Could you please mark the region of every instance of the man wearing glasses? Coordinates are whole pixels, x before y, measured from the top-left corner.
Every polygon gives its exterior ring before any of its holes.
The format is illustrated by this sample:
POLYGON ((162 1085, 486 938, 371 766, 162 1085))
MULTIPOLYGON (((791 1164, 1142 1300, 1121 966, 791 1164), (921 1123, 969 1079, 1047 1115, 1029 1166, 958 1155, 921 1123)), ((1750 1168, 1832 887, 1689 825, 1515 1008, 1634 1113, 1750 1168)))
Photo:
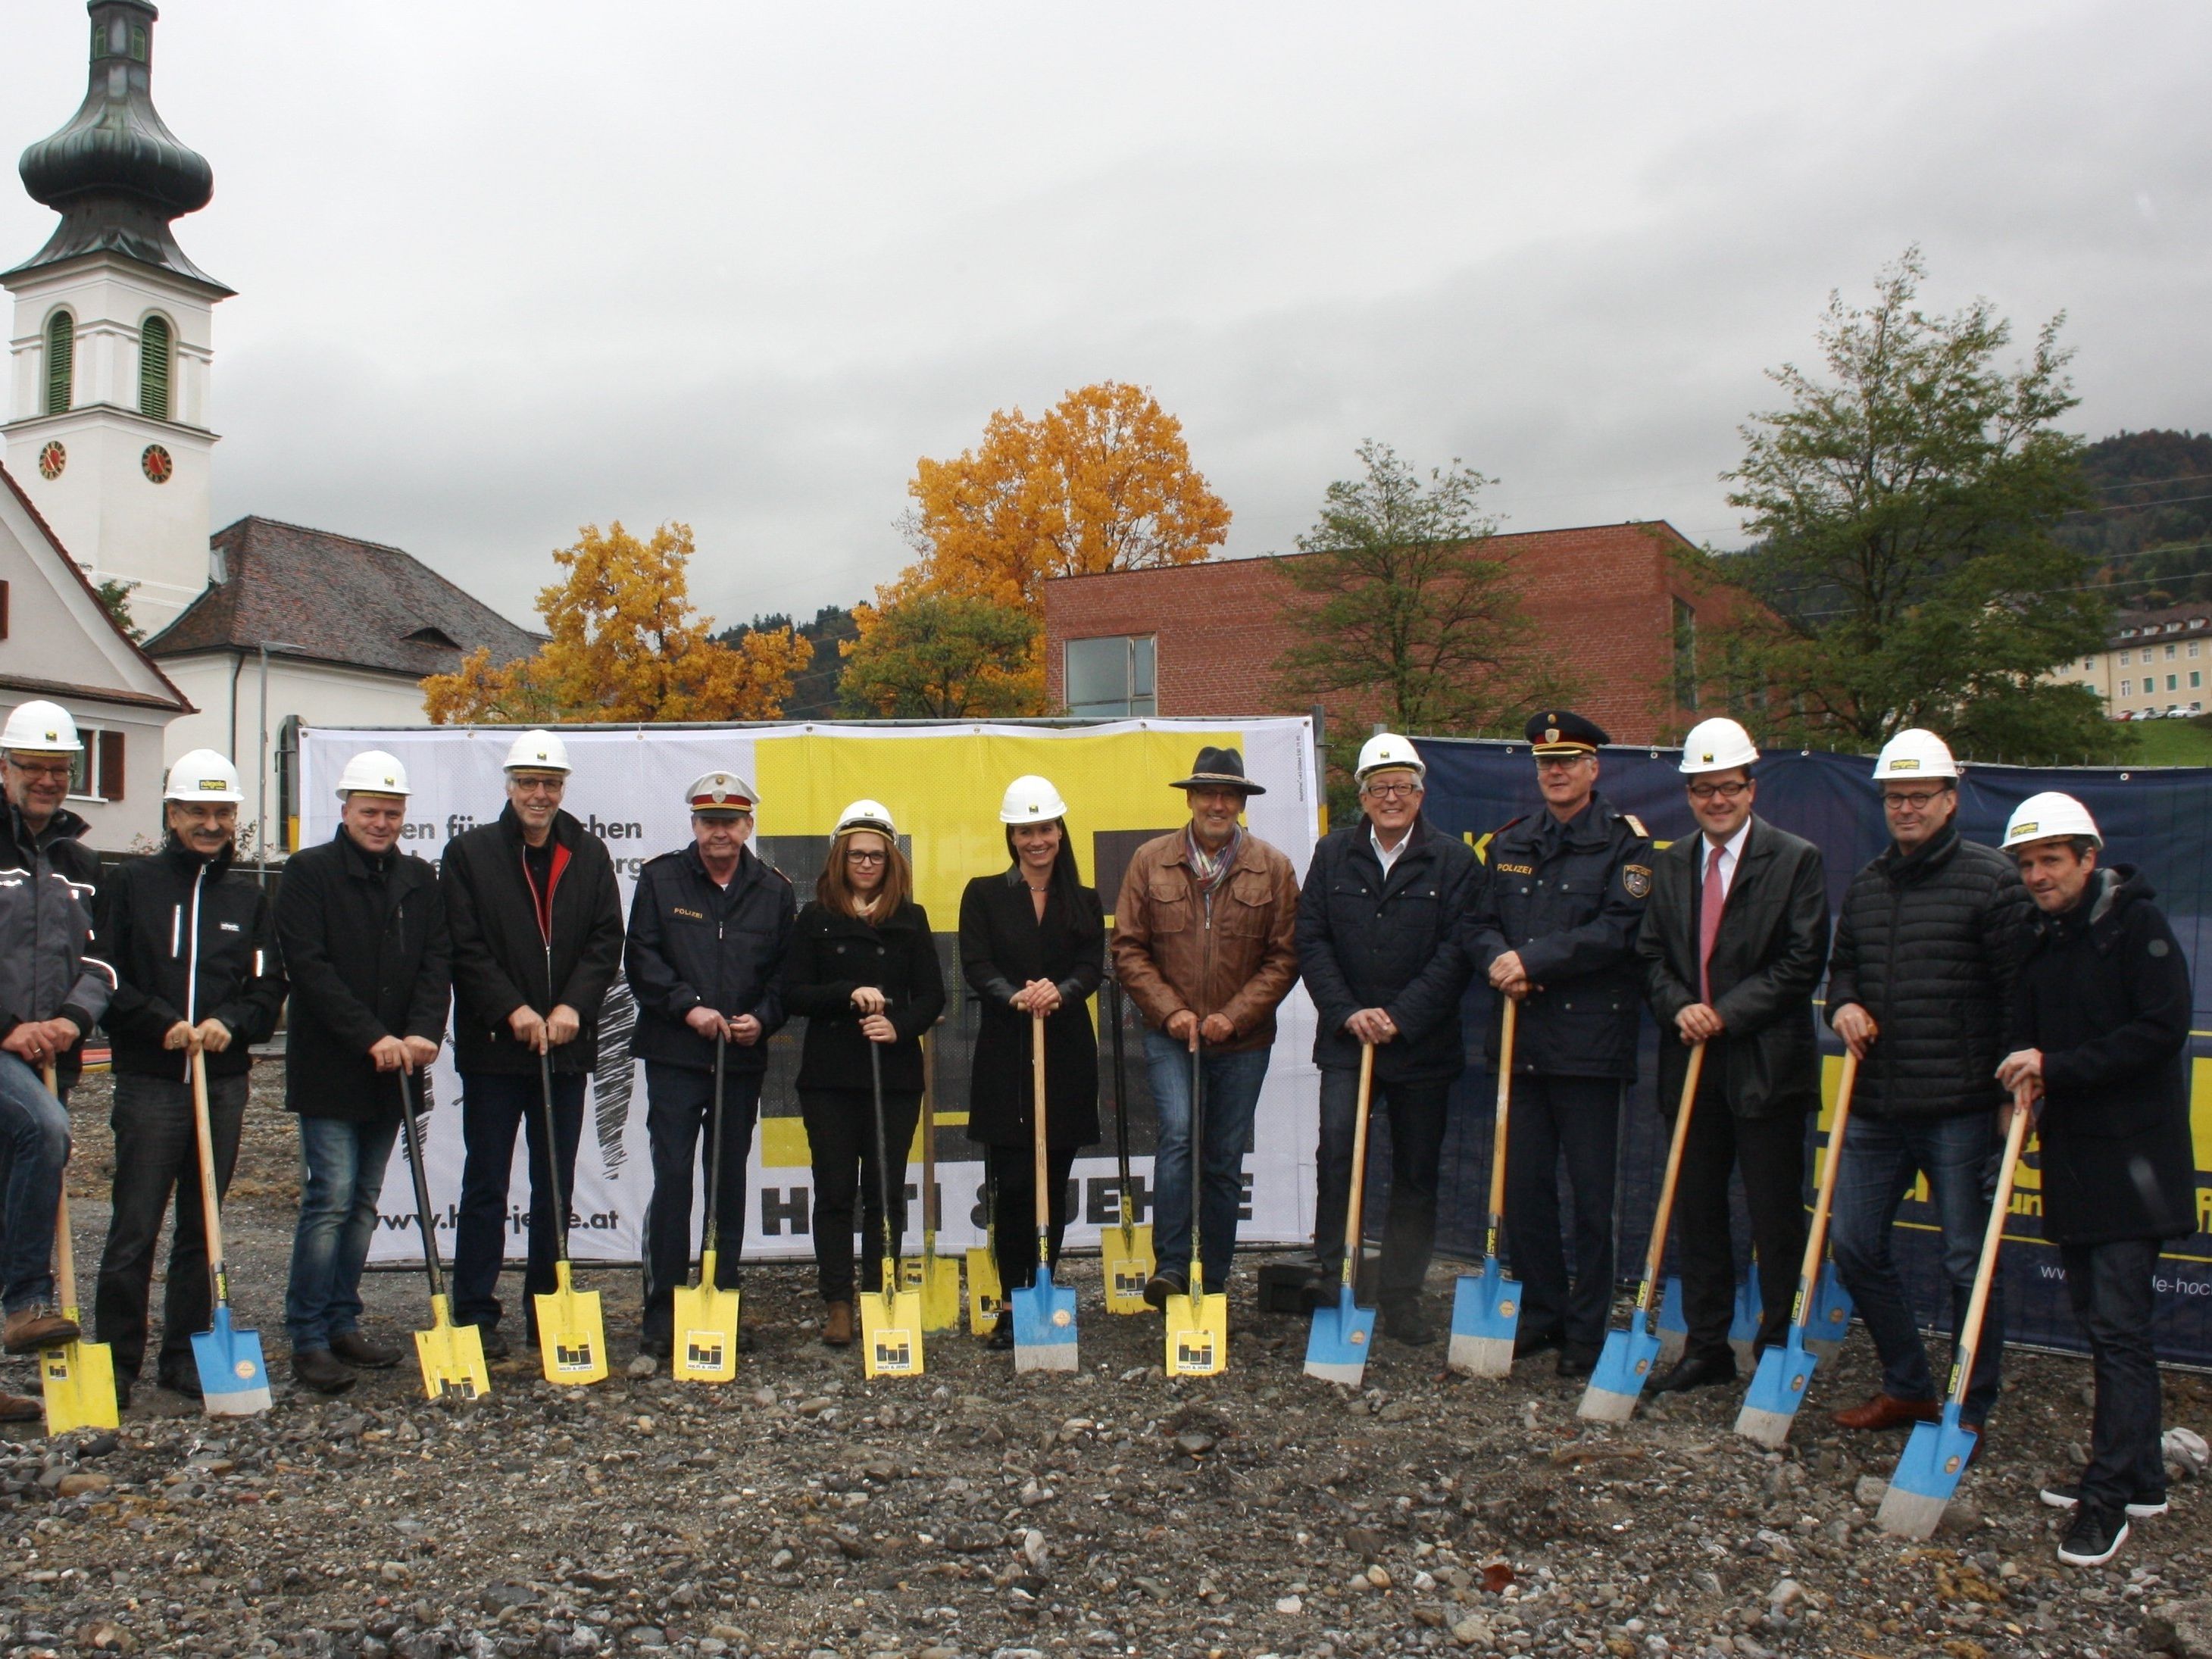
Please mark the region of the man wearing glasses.
POLYGON ((1567 710, 1535 714, 1526 726, 1545 810, 1508 823, 1490 842, 1488 891, 1473 925, 1473 963, 1500 996, 1518 1001, 1507 1164, 1506 1220, 1512 1260, 1522 1291, 1516 1356, 1558 1348, 1559 1376, 1585 1377, 1594 1369, 1610 1318, 1614 1273, 1613 1213, 1621 1087, 1635 1079, 1642 977, 1634 945, 1653 881, 1650 842, 1641 822, 1613 808, 1597 792, 1599 748, 1610 739, 1596 723, 1567 710), (1569 1288, 1558 1194, 1558 1170, 1564 1158, 1573 1202, 1576 1273, 1569 1288))
MULTIPOLYGON (((2016 968, 2026 945, 2032 910, 2014 862, 1996 849, 1963 840, 1956 827, 1958 765, 1943 741, 1929 731, 1906 730, 1883 748, 1874 769, 1893 843, 1856 875, 1843 902, 1829 967, 1827 1018, 1862 1063, 1838 1174, 1832 1237, 1835 1264, 1883 1363, 1881 1386, 1870 1400, 1834 1415, 1844 1428, 1875 1431, 1938 1418, 1942 1406, 1911 1304, 1891 1256, 1890 1234, 1901 1200, 1917 1175, 1925 1174, 1941 1229, 1954 1334, 1971 1294, 2004 1137, 1999 1116, 2008 1098, 1995 1073, 2006 1046, 2016 968)), ((1978 1428, 1997 1398, 2002 1330, 2001 1279, 1993 1283, 1961 1423, 1978 1428)))
MULTIPOLYGON (((456 1321, 479 1325, 486 1358, 504 1358, 509 1346, 497 1328, 503 1308, 495 1293, 507 1230, 510 1166, 519 1124, 527 1134, 530 1189, 526 1297, 556 1289, 554 1219, 547 1181, 558 1158, 562 1194, 572 1196, 586 1079, 594 1068, 600 1006, 620 965, 624 933, 615 871, 605 846, 561 806, 571 765, 558 736, 537 729, 515 738, 505 762, 507 805, 495 822, 465 832, 448 847, 441 870, 451 939, 455 1002, 453 1036, 461 1082, 465 1160, 454 1248, 453 1293, 456 1321), (547 1147, 538 1055, 550 1054, 556 1146, 547 1147)), ((526 1301, 526 1334, 535 1346, 535 1302, 526 1301)))
POLYGON ((1728 1339, 1734 1303, 1735 1255, 1729 1203, 1730 1170, 1742 1174, 1764 1308, 1757 1349, 1784 1341, 1805 1241, 1803 1120, 1820 1103, 1819 1060, 1811 1006, 1828 947, 1829 916, 1822 858, 1815 846, 1754 816, 1756 745, 1737 721, 1717 717, 1692 728, 1680 764, 1698 834, 1671 844, 1654 859, 1652 893, 1638 943, 1648 999, 1661 1025, 1660 1109, 1670 1117, 1678 1109, 1692 1047, 1704 1042, 1706 1052, 1685 1143, 1676 1208, 1687 1344, 1681 1361, 1650 1385, 1661 1393, 1731 1382, 1737 1368, 1728 1339))

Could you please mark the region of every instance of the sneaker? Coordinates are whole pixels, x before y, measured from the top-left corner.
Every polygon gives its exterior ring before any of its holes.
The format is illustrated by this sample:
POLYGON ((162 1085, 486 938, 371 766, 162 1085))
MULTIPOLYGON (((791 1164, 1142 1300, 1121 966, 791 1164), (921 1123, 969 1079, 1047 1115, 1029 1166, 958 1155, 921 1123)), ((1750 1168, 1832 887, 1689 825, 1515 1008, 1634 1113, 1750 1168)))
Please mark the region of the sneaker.
MULTIPOLYGON (((2151 1518, 2166 1514, 2171 1505, 2163 1489, 2154 1492, 2138 1492, 2125 1504, 2125 1515, 2134 1518, 2151 1518)), ((2041 1504, 2057 1510, 2069 1511, 2077 1508, 2081 1502, 2081 1487, 2078 1482, 2049 1484, 2041 1489, 2039 1495, 2041 1504)))
POLYGON ((2074 1510, 2074 1518, 2057 1551, 2057 1560, 2065 1565, 2086 1567, 2100 1565, 2111 1560, 2126 1541, 2130 1529, 2125 1513, 2093 1503, 2082 1503, 2074 1510))
POLYGON ((63 1317, 55 1309, 40 1304, 21 1308, 6 1316, 3 1333, 0 1333, 0 1345, 9 1355, 26 1355, 79 1340, 82 1332, 76 1322, 63 1317))
POLYGON ((1182 1273, 1164 1268, 1154 1273, 1145 1286, 1143 1299, 1148 1306, 1163 1311, 1170 1297, 1187 1295, 1188 1289, 1188 1279, 1182 1273))
POLYGON ((329 1351, 346 1364, 361 1369, 386 1369, 397 1366, 403 1357, 398 1348, 369 1340, 356 1330, 334 1335, 330 1340, 329 1351))

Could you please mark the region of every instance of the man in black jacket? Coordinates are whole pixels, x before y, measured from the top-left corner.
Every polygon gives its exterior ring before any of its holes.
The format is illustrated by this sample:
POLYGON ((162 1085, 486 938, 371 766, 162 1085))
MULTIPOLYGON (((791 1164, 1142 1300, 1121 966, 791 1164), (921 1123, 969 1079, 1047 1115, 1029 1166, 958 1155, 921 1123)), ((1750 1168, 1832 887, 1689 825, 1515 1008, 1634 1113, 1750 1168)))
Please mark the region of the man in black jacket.
POLYGON ((353 1367, 380 1369, 398 1364, 402 1351, 362 1334, 359 1284, 376 1224, 382 1183, 400 1123, 399 1091, 436 1058, 446 1030, 451 953, 434 867, 398 849, 410 790, 404 765, 388 752, 370 750, 351 758, 340 775, 341 828, 328 843, 301 851, 288 861, 276 904, 276 923, 293 995, 287 1043, 287 1109, 298 1115, 305 1176, 285 1307, 295 1378, 307 1387, 336 1395, 354 1385, 353 1367))
POLYGON ((1471 973, 1462 947, 1465 926, 1483 884, 1482 866, 1464 842, 1436 830, 1421 815, 1425 766, 1406 738, 1382 732, 1364 744, 1356 771, 1363 817, 1325 836, 1311 860, 1297 905, 1296 941, 1301 974, 1318 1011, 1314 1059, 1321 1072, 1316 1254, 1327 1277, 1341 1273, 1362 1045, 1375 1044, 1374 1087, 1389 1116, 1393 1171, 1376 1293, 1384 1334, 1414 1346, 1436 1340, 1419 1300, 1434 1241, 1439 1158, 1449 1090, 1466 1064, 1459 1007, 1471 973))
MULTIPOLYGON (((555 1289, 556 1233, 549 1182, 557 1166, 562 1195, 571 1202, 586 1079, 595 1065, 599 1010, 620 964, 623 931, 615 869, 604 845, 561 806, 570 769, 564 743, 554 733, 535 729, 515 739, 505 761, 507 805, 495 822, 467 831, 450 844, 441 865, 441 884, 452 943, 456 1061, 461 1075, 465 1158, 453 1268, 454 1315, 459 1322, 479 1324, 487 1358, 504 1358, 509 1346, 497 1328, 503 1308, 495 1293, 503 1253, 512 1157, 518 1125, 526 1133, 531 1185, 525 1291, 531 1297, 555 1289), (556 1146, 547 1147, 539 1055, 550 1055, 556 1146)), ((535 1303, 526 1303, 526 1334, 536 1343, 535 1303)))
POLYGON ((1827 951, 1829 917, 1821 854, 1812 844, 1754 817, 1756 746, 1738 722, 1717 717, 1691 730, 1680 763, 1699 834, 1672 844, 1654 859, 1652 893, 1638 942, 1650 1002, 1662 1025, 1659 1085, 1662 1112, 1676 1112, 1692 1045, 1705 1043, 1705 1056, 1685 1144, 1676 1208, 1687 1343, 1682 1360, 1650 1386, 1662 1393, 1728 1382, 1737 1373, 1729 1340, 1735 1270, 1729 1191, 1732 1167, 1742 1173, 1764 1305, 1758 1349, 1784 1341, 1804 1243, 1804 1120, 1820 1101, 1819 1064, 1811 1003, 1827 951))
POLYGON ((2021 971, 2009 1053, 1997 1069, 2003 1087, 2028 1089, 2039 1098, 2044 1236, 2057 1243, 2069 1301, 2091 1346, 2095 1391, 2089 1460, 2078 1481, 2045 1487, 2042 1501, 2075 1515, 2057 1555, 2067 1565, 2095 1566, 2111 1559, 2128 1538, 2130 1517, 2156 1516, 2167 1508, 2161 1445, 2162 1399, 2152 1333, 2160 1245, 2196 1231, 2197 1163, 2191 1148, 2187 1056, 2194 996, 2182 948, 2147 884, 2130 866, 2100 866, 2104 843, 2090 815, 2074 798, 2053 793, 2031 797, 2015 811, 2004 837, 2038 913, 2033 939, 2021 971))
MULTIPOLYGON (((1834 1414, 1844 1428, 1873 1431, 1940 1417, 1941 1403, 1914 1313, 1889 1250, 1893 1222, 1917 1174, 1925 1173, 1940 1225, 1954 1334, 1972 1293, 2003 1139, 1997 1115, 2006 1098, 1994 1075, 2003 1045, 2029 906, 2011 860, 1995 848, 1962 840, 1955 826, 1958 768, 1947 746, 1931 732, 1909 729, 1891 739, 1873 773, 1893 842, 1853 878, 1837 923, 1826 996, 1828 1020, 1861 1061, 1850 1115, 1841 1148, 1832 1225, 1834 1262, 1883 1363, 1881 1386, 1871 1400, 1834 1414)), ((1961 1421, 1978 1428, 1997 1397, 2003 1326, 2001 1283, 1993 1283, 1961 1421)))
POLYGON ((1614 1275, 1613 1213, 1620 1103, 1624 1084, 1634 1080, 1643 975, 1633 948, 1652 882, 1650 842, 1640 821, 1616 811, 1596 792, 1603 728, 1569 710, 1536 714, 1526 726, 1546 810, 1504 826, 1490 842, 1488 896, 1474 922, 1473 964, 1501 995, 1519 1001, 1507 1161, 1506 1223, 1514 1267, 1522 1290, 1516 1354, 1559 1348, 1559 1374, 1586 1377, 1595 1366, 1610 1318, 1614 1275), (1569 1288, 1558 1198, 1559 1168, 1563 1156, 1575 1207, 1575 1279, 1569 1288))
POLYGON ((713 1178, 713 1076, 718 1041, 723 1045, 725 1082, 718 1225, 732 1241, 718 1255, 717 1285, 735 1286, 745 1212, 746 1166, 767 1060, 767 1040, 784 1022, 775 981, 790 939, 797 904, 789 879, 749 849, 758 799, 750 781, 718 770, 701 776, 687 791, 695 842, 646 863, 635 887, 624 961, 638 1012, 630 1051, 645 1063, 653 1189, 646 1215, 641 1353, 659 1360, 672 1352, 672 1293, 689 1276, 696 1155, 701 1173, 713 1178))
POLYGON ((125 1401, 144 1358, 154 1251, 173 1188, 176 1202, 156 1376, 163 1386, 197 1400, 201 1393, 190 1340, 212 1325, 212 1296, 198 1169, 191 1055, 204 1055, 218 1202, 234 1166, 248 1091, 251 1046, 271 1036, 286 994, 269 902, 252 875, 233 869, 240 789, 235 769, 223 756, 201 749, 179 757, 167 776, 164 805, 167 834, 161 849, 119 866, 100 890, 99 933, 118 979, 106 1018, 112 1048, 114 1161, 112 1218, 95 1296, 98 1340, 111 1346, 118 1394, 125 1401))

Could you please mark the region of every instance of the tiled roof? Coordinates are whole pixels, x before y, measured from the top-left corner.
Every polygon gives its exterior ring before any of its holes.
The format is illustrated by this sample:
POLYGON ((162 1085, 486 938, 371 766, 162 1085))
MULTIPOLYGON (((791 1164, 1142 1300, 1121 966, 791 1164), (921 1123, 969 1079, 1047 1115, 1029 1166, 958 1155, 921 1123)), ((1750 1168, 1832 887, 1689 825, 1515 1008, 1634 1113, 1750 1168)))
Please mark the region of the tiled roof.
POLYGON ((2154 611, 2121 611, 2112 616, 2107 628, 2107 648, 2155 640, 2186 637, 2202 638, 2212 634, 2212 604, 2202 600, 2154 611))
POLYGON ((221 531, 211 540, 222 575, 148 646, 157 658, 214 649, 252 649, 264 641, 283 641, 292 648, 278 654, 416 677, 451 672, 466 653, 488 645, 495 664, 533 653, 541 637, 516 625, 400 549, 250 516, 221 531))

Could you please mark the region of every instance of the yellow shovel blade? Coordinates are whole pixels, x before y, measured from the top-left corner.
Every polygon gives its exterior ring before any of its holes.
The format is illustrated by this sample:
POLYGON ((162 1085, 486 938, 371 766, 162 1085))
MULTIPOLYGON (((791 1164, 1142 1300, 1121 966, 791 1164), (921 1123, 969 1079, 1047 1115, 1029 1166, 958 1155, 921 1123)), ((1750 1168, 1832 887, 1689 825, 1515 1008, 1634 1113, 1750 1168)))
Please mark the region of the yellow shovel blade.
POLYGON ((738 1360, 740 1294, 736 1289, 720 1289, 714 1284, 717 1265, 716 1253, 702 1254, 700 1284, 695 1287, 678 1287, 673 1295, 672 1373, 677 1379, 710 1383, 726 1382, 735 1378, 738 1360))
POLYGON ((599 1292, 577 1291, 572 1285, 571 1263, 565 1260, 556 1262, 556 1289, 534 1297, 544 1374, 549 1382, 562 1385, 585 1385, 604 1379, 609 1371, 599 1292))
POLYGON ((447 1297, 441 1295, 432 1297, 434 1322, 430 1328, 414 1333, 427 1398, 432 1401, 447 1397, 461 1400, 481 1399, 490 1393, 490 1383, 479 1329, 475 1325, 456 1326, 452 1322, 447 1297))
POLYGON ((994 1328, 1006 1304, 994 1255, 988 1247, 975 1247, 966 1250, 969 1332, 975 1336, 988 1336, 994 1328))
MULTIPOLYGON (((79 1340, 40 1351, 39 1363, 47 1432, 53 1436, 80 1428, 114 1428, 119 1426, 119 1414, 114 1385, 111 1350, 107 1344, 79 1340)), ((76 1308, 64 1310, 65 1317, 78 1318, 76 1308)))
POLYGON ((902 1285, 920 1294, 922 1328, 927 1332, 957 1331, 960 1324, 962 1292, 961 1265, 957 1257, 928 1255, 902 1263, 902 1285))
POLYGON ((924 1370, 922 1311, 919 1292, 888 1288, 882 1293, 862 1293, 860 1299, 863 1327, 864 1370, 866 1376, 921 1375, 924 1370))
POLYGON ((1170 1296, 1165 1303, 1166 1344, 1165 1370, 1170 1376, 1218 1375, 1225 1370, 1228 1353, 1227 1304, 1224 1293, 1170 1296))
POLYGON ((1150 1311, 1143 1298, 1144 1288, 1156 1269, 1152 1225, 1147 1224, 1131 1226, 1126 1232, 1118 1225, 1106 1227, 1102 1233, 1102 1251, 1107 1311, 1118 1315, 1139 1315, 1150 1311))

